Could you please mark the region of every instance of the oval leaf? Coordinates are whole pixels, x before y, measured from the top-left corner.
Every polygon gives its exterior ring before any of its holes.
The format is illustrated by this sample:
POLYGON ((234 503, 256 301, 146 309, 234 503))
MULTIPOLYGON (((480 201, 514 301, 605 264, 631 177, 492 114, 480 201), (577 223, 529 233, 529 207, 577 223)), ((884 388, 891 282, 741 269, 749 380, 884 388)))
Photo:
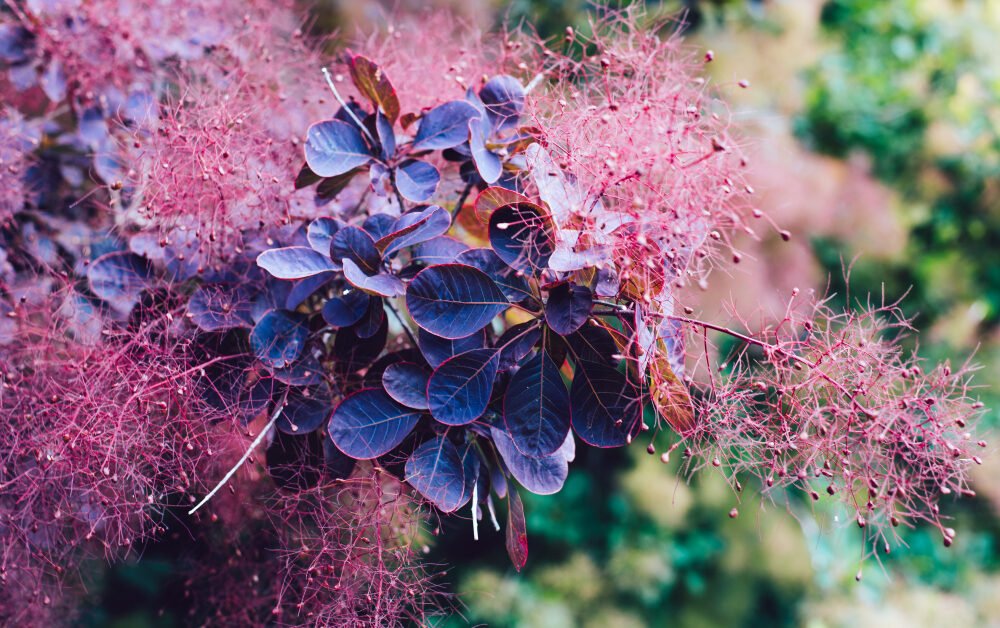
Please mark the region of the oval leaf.
POLYGON ((568 475, 568 464, 572 457, 571 453, 575 448, 572 435, 568 433, 563 445, 551 455, 539 458, 534 458, 523 455, 515 446, 509 435, 499 428, 491 427, 490 431, 496 449, 507 468, 517 481, 526 489, 534 494, 543 495, 555 494, 561 490, 568 475))
POLYGON ((375 246, 375 241, 369 233, 358 227, 350 226, 339 230, 333 237, 331 245, 331 258, 339 262, 346 258, 351 260, 366 274, 375 274, 378 270, 382 258, 375 246))
POLYGON ((306 300, 322 288, 333 281, 336 275, 332 271, 314 275, 300 280, 296 282, 289 292, 285 300, 284 308, 290 310, 294 310, 306 300))
POLYGON ((524 88, 516 78, 508 75, 500 75, 490 79, 479 92, 480 99, 485 107, 489 119, 494 129, 503 130, 516 127, 524 107, 525 95, 524 88))
POLYGON ((356 459, 372 459, 388 453, 397 447, 410 433, 420 417, 420 411, 405 407, 392 399, 381 389, 370 388, 359 391, 345 398, 334 411, 330 419, 329 434, 335 445, 345 454, 356 459))
POLYGON ((350 74, 353 82, 361 94, 368 98, 371 103, 383 113, 390 123, 395 122, 400 113, 400 104, 395 90, 383 71, 379 66, 364 56, 354 54, 349 63, 350 74))
POLYGON ((375 114, 375 126, 376 132, 381 149, 382 158, 388 161, 394 157, 396 150, 396 139, 391 120, 382 114, 382 112, 377 110, 375 114))
POLYGON ((490 215, 489 230, 489 237, 492 247, 499 257, 510 266, 520 270, 538 270, 546 268, 549 260, 555 249, 555 232, 551 218, 544 209, 531 203, 520 203, 499 207, 490 215))
POLYGON ((361 319, 353 328, 358 337, 362 339, 368 339, 378 333, 386 317, 382 299, 378 298, 371 298, 366 313, 361 319))
POLYGON ((508 328, 497 341, 496 346, 501 349, 501 370, 509 369, 521 361, 538 343, 542 336, 542 330, 537 321, 532 320, 508 328))
POLYGON ((405 285, 399 278, 387 273, 379 273, 371 276, 367 275, 349 258, 343 258, 343 270, 345 279, 353 286, 368 293, 385 297, 391 297, 402 296, 406 291, 405 285))
POLYGON ((474 119, 469 122, 470 141, 469 145, 472 158, 480 177, 488 184, 493 184, 499 179, 502 171, 502 163, 499 155, 489 150, 486 145, 487 138, 481 123, 478 119, 474 119))
POLYGON ((323 273, 341 269, 328 256, 320 253, 309 247, 293 246, 266 250, 257 257, 257 265, 273 276, 279 279, 300 279, 323 273))
POLYGON ((532 297, 531 289, 527 279, 505 263, 491 248, 475 248, 463 252, 456 257, 457 262, 475 267, 487 274, 497 285, 508 299, 513 303, 517 303, 532 297))
POLYGON ((445 103, 425 113, 421 119, 419 128, 413 142, 412 149, 417 150, 441 150, 453 147, 463 143, 468 139, 468 126, 469 120, 479 115, 475 107, 467 102, 458 100, 445 103))
POLYGON ((411 252, 411 261, 430 265, 454 262, 458 255, 471 247, 456 239, 448 236, 438 236, 414 246, 411 252))
POLYGON ((253 323, 250 312, 250 302, 245 291, 216 285, 207 285, 199 287, 191 296, 188 305, 188 313, 193 323, 205 331, 217 331, 240 327, 250 327, 253 323))
POLYGON ((279 369, 287 366, 301 355, 308 335, 305 316, 300 314, 281 310, 273 310, 265 314, 254 327, 250 337, 251 348, 256 356, 267 365, 279 369))
POLYGON ((128 313, 137 302, 143 290, 147 287, 152 271, 146 259, 130 252, 112 252, 99 257, 90 264, 87 270, 88 283, 94 295, 110 304, 113 308, 123 313, 128 313))
POLYGON ((427 385, 430 373, 425 367, 412 362, 397 362, 388 366, 383 373, 381 381, 388 395, 398 402, 410 408, 425 410, 428 408, 427 393, 427 385))
POLYGON ((328 120, 316 123, 309 127, 305 147, 305 155, 308 166, 317 175, 323 177, 334 177, 366 164, 371 160, 371 154, 360 132, 355 126, 339 120, 328 120))
POLYGON ((516 448, 525 455, 531 457, 542 457, 553 453, 561 446, 570 430, 569 395, 557 365, 543 349, 513 375, 504 398, 503 411, 505 425, 516 448))
POLYGON ((578 362, 570 392, 570 403, 572 427, 584 442, 596 447, 606 448, 626 445, 639 429, 641 406, 638 400, 638 392, 616 368, 592 362, 578 362))
POLYGON ((590 316, 593 306, 593 297, 589 288, 570 282, 566 282, 556 286, 549 291, 549 297, 545 307, 545 321, 551 329, 562 336, 566 336, 575 332, 581 328, 590 316))
POLYGON ((481 330, 468 336, 455 339, 449 339, 434 335, 422 329, 419 333, 417 341, 419 349, 432 368, 436 368, 447 359, 464 352, 485 347, 487 342, 485 330, 481 330))
POLYGON ((332 239, 334 235, 344 224, 340 221, 333 218, 321 217, 311 222, 307 228, 307 240, 312 248, 325 256, 329 256, 331 249, 332 239))
POLYGON ((429 200, 434 195, 441 177, 437 169, 432 165, 422 161, 411 159, 401 162, 396 171, 396 186, 399 192, 405 199, 419 203, 429 200))
POLYGON ((330 326, 338 328, 351 326, 359 321, 368 310, 371 297, 366 293, 360 290, 352 290, 339 297, 331 298, 324 303, 322 314, 324 319, 330 326))
POLYGON ((464 505, 465 489, 465 475, 463 462, 457 448, 447 438, 440 436, 423 443, 412 453, 405 466, 405 480, 443 512, 452 512, 464 505))
POLYGON ((313 432, 326 422, 330 415, 332 408, 331 400, 325 396, 306 396, 302 394, 293 394, 288 397, 287 404, 275 424, 278 430, 291 435, 302 435, 313 432))
POLYGON ((427 268, 417 274, 407 288, 406 297, 407 307, 412 318, 421 328, 441 337, 454 339, 467 336, 485 327, 493 318, 507 309, 509 302, 496 284, 483 272, 470 266, 459 264, 443 264, 427 268))
POLYGON ((451 225, 451 214, 439 206, 432 205, 420 211, 413 211, 402 215, 395 222, 392 228, 392 232, 379 239, 376 243, 376 248, 387 256, 406 247, 417 244, 446 233, 451 225))
POLYGON ((497 186, 493 186, 484 190, 478 195, 473 204, 475 211, 486 220, 493 211, 503 206, 522 203, 531 203, 529 198, 515 191, 505 188, 497 186))
POLYGON ((366 218, 363 224, 363 230, 366 232, 376 241, 384 237, 392 232, 397 219, 386 213, 376 213, 366 218))
POLYGON ((447 425, 466 425, 483 415, 490 400, 499 365, 499 351, 495 349, 474 349, 450 358, 442 363, 429 378, 427 385, 427 397, 429 410, 434 418, 447 425))

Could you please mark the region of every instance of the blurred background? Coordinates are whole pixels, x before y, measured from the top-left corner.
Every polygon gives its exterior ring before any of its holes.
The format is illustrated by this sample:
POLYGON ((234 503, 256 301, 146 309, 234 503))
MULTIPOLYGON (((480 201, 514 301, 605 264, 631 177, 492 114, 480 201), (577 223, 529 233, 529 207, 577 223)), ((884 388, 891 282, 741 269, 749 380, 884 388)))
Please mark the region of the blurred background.
MULTIPOLYGON (((989 0, 670 0, 647 5, 650 19, 684 16, 683 32, 695 55, 715 51, 707 74, 729 104, 751 162, 757 204, 796 236, 789 245, 772 236, 740 243, 748 253, 729 277, 716 279, 701 305, 705 317, 725 316, 725 302, 754 311, 782 308, 792 287, 830 289, 846 307, 844 270, 852 261, 851 294, 882 293, 892 300, 910 291, 903 307, 923 333, 919 351, 928 358, 961 362, 974 353, 983 367, 976 378, 986 405, 997 408, 995 380, 1000 360, 1000 77, 1000 2, 989 0)), ((861 561, 860 535, 829 513, 790 495, 788 503, 764 504, 745 494, 740 504, 721 478, 706 472, 689 480, 638 446, 626 451, 582 450, 563 492, 551 497, 526 496, 531 555, 524 573, 513 573, 500 536, 480 527, 483 540, 473 544, 468 521, 448 521, 429 558, 450 566, 445 580, 460 597, 461 614, 442 620, 439 625, 632 627, 637 626, 1000 626, 1000 460, 992 448, 974 481, 978 497, 947 504, 958 531, 957 543, 946 550, 937 531, 920 529, 903 533, 906 544, 880 560, 861 561), (727 516, 738 504, 739 518, 727 516)), ((544 35, 560 35, 567 25, 586 30, 588 4, 582 0, 454 0, 434 3, 483 28, 527 22, 544 35)), ((169 574, 169 564, 156 560, 114 568, 105 586, 117 592, 93 613, 92 624, 157 625, 165 620, 147 615, 157 594, 158 570, 169 574)), ((347 33, 382 25, 387 12, 423 10, 428 2, 396 0, 386 4, 356 0, 321 0, 313 7, 315 31, 347 33)), ((993 430, 1000 421, 994 408, 983 427, 993 430)))

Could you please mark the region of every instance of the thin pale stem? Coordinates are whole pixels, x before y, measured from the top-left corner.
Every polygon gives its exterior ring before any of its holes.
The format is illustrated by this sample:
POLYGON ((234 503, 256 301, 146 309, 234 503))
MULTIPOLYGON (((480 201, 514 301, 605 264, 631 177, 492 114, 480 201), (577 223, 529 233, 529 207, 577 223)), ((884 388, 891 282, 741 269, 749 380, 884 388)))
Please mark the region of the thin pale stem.
POLYGON ((287 400, 288 391, 286 390, 279 405, 268 423, 263 427, 258 435, 253 441, 239 460, 227 473, 211 492, 206 495, 198 504, 188 511, 189 516, 193 514, 212 499, 213 496, 224 486, 249 458, 262 441, 266 435, 275 424, 284 408, 287 400))
POLYGON ((344 100, 337 89, 327 68, 323 67, 321 70, 328 85, 335 98, 344 110, 354 121, 360 129, 372 142, 377 144, 374 138, 359 118, 354 113, 344 100))

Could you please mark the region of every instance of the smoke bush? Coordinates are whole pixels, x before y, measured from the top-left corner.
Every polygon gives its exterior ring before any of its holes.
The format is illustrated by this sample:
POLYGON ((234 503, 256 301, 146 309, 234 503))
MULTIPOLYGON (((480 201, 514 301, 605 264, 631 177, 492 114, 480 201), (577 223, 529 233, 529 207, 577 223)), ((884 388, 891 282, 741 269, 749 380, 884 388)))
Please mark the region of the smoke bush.
POLYGON ((872 541, 889 542, 893 526, 928 521, 953 542, 938 503, 943 494, 967 495, 980 405, 969 397, 969 368, 926 367, 900 350, 898 331, 909 329, 894 305, 863 305, 845 314, 794 294, 784 319, 755 333, 691 317, 689 288, 705 285, 712 267, 741 259, 730 237, 766 215, 750 208, 740 152, 723 105, 708 91, 678 39, 641 26, 638 11, 615 12, 553 43, 514 33, 454 36, 448 19, 395 27, 327 60, 303 37, 287 7, 210 3, 29 3, 2 14, 0 53, 17 106, 0 120, 4 194, 0 207, 0 418, 0 533, 5 621, 38 621, 87 556, 116 560, 159 542, 190 542, 183 601, 193 619, 235 623, 392 624, 422 620, 444 602, 430 567, 418 561, 429 515, 469 508, 474 536, 482 524, 505 530, 507 550, 517 570, 529 559, 522 490, 549 495, 563 488, 579 443, 601 448, 672 441, 662 457, 682 446, 690 468, 720 467, 737 488, 754 476, 766 494, 785 488, 842 499, 872 541), (720 366, 710 346, 708 331, 736 338, 740 348, 720 366))
MULTIPOLYGON (((974 496, 968 484, 970 465, 982 463, 976 452, 987 445, 973 436, 972 427, 983 413, 982 404, 971 398, 969 364, 956 368, 943 364, 928 368, 917 356, 907 354, 899 345, 900 334, 912 331, 895 304, 875 304, 850 312, 836 312, 815 298, 801 296, 795 291, 782 321, 747 336, 738 354, 729 357, 721 376, 711 375, 697 412, 703 417, 690 435, 686 454, 700 461, 694 464, 724 466, 738 487, 740 477, 756 477, 768 495, 786 487, 805 492, 814 501, 830 495, 844 503, 869 541, 869 551, 890 551, 890 541, 896 541, 895 527, 927 521, 941 531, 946 546, 954 542, 955 531, 945 525, 939 502, 949 495, 974 496)), ((706 354, 704 367, 710 372, 716 370, 706 354)), ((713 326, 694 324, 703 334, 713 326)))

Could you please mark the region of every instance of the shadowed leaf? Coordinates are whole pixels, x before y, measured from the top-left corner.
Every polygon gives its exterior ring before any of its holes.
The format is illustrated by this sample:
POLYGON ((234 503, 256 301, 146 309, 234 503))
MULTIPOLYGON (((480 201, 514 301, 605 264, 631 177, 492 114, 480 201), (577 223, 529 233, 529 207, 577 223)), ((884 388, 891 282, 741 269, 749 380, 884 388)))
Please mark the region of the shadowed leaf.
POLYGON ((303 351, 308 334, 305 317, 301 314, 280 310, 271 310, 254 327, 250 337, 251 348, 256 356, 264 363, 275 368, 283 368, 298 358, 303 351))
POLYGON ((563 444, 570 428, 569 395, 558 368, 545 350, 540 351, 513 375, 505 395, 503 408, 504 422, 515 446, 526 456, 541 457, 551 454, 563 444))
POLYGON ((427 268, 416 275, 407 288, 406 301, 410 315, 421 328, 439 336, 453 339, 467 336, 481 329, 495 317, 507 309, 509 302, 494 282, 483 272, 470 266, 459 264, 442 264, 427 268))
POLYGON ((429 378, 427 386, 428 407, 435 419, 448 425, 463 425, 471 422, 480 417, 486 409, 491 395, 499 364, 499 351, 495 349, 475 349, 457 355, 443 362, 429 378))
POLYGON ((335 409, 330 420, 329 433, 332 440, 343 453, 356 459, 371 459, 385 454, 396 448, 409 434, 419 419, 420 411, 405 407, 392 399, 383 390, 371 388, 359 391, 345 398, 335 409))
POLYGON ((455 445, 442 435, 423 443, 411 454, 405 466, 405 480, 443 512, 452 512, 464 505, 465 489, 465 477, 463 461, 455 445))

